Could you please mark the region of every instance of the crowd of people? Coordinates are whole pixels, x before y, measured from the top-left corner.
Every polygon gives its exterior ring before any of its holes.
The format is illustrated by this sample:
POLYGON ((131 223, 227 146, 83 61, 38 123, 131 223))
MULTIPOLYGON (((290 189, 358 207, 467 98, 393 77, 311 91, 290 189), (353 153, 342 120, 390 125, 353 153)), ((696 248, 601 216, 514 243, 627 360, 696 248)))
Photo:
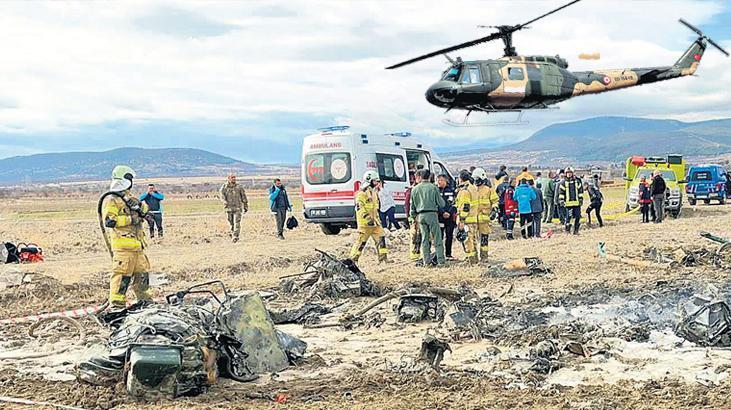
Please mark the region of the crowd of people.
MULTIPOLYGON (((411 238, 409 253, 411 260, 418 265, 442 265, 453 258, 453 246, 455 238, 463 247, 468 262, 473 263, 487 260, 494 224, 510 241, 516 237, 516 227, 521 238, 542 238, 542 224, 558 220, 569 234, 579 235, 585 195, 588 195, 588 206, 585 210, 588 226, 592 225, 592 214, 600 227, 605 226, 601 214, 603 197, 598 176, 582 182, 571 167, 550 172, 545 177, 540 171, 533 175, 526 166, 516 177, 510 176, 506 166, 501 166, 494 178, 490 178, 484 169, 475 167, 462 171, 454 184, 446 174, 436 175, 426 169, 410 170, 411 184, 406 191, 405 210, 408 220, 403 228, 409 229, 411 238)), ((396 217, 396 205, 392 193, 380 179, 376 171, 368 171, 363 179, 363 185, 356 197, 356 212, 359 235, 350 253, 351 259, 358 260, 370 237, 375 242, 381 261, 388 261, 386 230, 403 229, 396 217)))

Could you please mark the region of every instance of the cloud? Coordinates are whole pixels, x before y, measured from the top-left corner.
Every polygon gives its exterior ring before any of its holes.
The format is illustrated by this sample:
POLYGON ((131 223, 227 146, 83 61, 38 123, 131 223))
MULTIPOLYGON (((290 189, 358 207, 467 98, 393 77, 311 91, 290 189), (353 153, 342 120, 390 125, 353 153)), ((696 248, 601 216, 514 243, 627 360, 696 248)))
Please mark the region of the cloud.
MULTIPOLYGON (((302 137, 315 128, 340 120, 372 132, 408 130, 425 135, 431 144, 440 147, 506 143, 526 138, 533 132, 552 123, 602 115, 623 115, 691 119, 731 116, 731 73, 726 67, 728 60, 713 49, 707 50, 697 76, 567 101, 554 110, 525 113, 528 127, 454 128, 442 124, 443 111, 426 103, 423 93, 447 65, 441 56, 396 70, 383 70, 386 66, 426 52, 486 35, 478 24, 516 24, 562 4, 562 0, 486 2, 465 0, 450 2, 447 10, 444 2, 380 1, 336 2, 329 1, 227 2, 0 3, 0 46, 5 54, 0 69, 0 133, 45 141, 35 146, 36 151, 133 145, 180 145, 232 152, 243 159, 250 159, 246 149, 264 138, 272 138, 279 150, 293 150, 285 157, 294 158, 302 137)), ((724 2, 673 1, 670 8, 665 0, 634 2, 582 2, 534 24, 532 28, 515 34, 514 43, 521 54, 560 54, 570 59, 570 70, 671 65, 692 41, 694 35, 676 21, 682 16, 731 49, 731 32, 722 22, 729 13, 724 2), (601 52, 601 61, 583 61, 574 57, 587 50, 601 52)), ((468 59, 499 57, 503 44, 493 42, 452 53, 468 59)), ((4 145, 0 157, 27 151, 27 147, 4 145)))
POLYGON ((223 35, 238 28, 238 26, 215 21, 197 13, 188 10, 170 7, 161 7, 150 11, 138 17, 134 18, 133 24, 140 29, 156 33, 160 33, 173 36, 198 38, 223 35))

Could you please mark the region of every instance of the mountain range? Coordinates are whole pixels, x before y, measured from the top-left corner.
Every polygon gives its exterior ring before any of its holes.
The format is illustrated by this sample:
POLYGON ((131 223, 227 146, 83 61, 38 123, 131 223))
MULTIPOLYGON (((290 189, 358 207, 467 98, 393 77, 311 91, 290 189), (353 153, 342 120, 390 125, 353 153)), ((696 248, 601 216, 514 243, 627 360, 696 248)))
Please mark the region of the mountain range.
POLYGON ((244 174, 258 174, 275 172, 282 168, 272 165, 259 165, 240 161, 229 157, 198 149, 180 148, 147 149, 143 148, 120 148, 102 152, 73 152, 38 154, 0 159, 0 184, 6 185, 23 182, 56 182, 101 180, 109 178, 114 167, 119 164, 129 165, 141 176, 149 177, 225 175, 229 172, 244 174))
POLYGON ((524 140, 511 145, 499 147, 448 153, 443 155, 452 160, 462 157, 493 157, 507 154, 533 157, 536 162, 544 163, 555 162, 615 162, 622 161, 631 155, 664 155, 677 153, 689 157, 710 157, 731 152, 731 119, 724 119, 695 122, 684 122, 675 120, 634 118, 630 117, 596 117, 585 120, 554 124, 540 130, 524 140))
MULTIPOLYGON (((623 161, 630 155, 656 156, 678 153, 690 158, 712 158, 731 153, 731 119, 724 119, 694 122, 684 122, 675 120, 622 117, 596 117, 578 121, 553 124, 536 132, 528 138, 515 144, 499 147, 470 148, 456 152, 448 152, 440 154, 452 168, 461 169, 466 164, 495 165, 505 163, 543 165, 566 164, 611 163, 623 161)), ((221 176, 233 171, 244 175, 270 175, 297 171, 297 165, 261 165, 246 162, 200 149, 184 148, 120 148, 102 152, 74 152, 39 154, 0 159, 0 185, 9 185, 26 182, 63 182, 107 179, 115 165, 126 164, 134 168, 140 176, 151 177, 184 176, 221 176)))

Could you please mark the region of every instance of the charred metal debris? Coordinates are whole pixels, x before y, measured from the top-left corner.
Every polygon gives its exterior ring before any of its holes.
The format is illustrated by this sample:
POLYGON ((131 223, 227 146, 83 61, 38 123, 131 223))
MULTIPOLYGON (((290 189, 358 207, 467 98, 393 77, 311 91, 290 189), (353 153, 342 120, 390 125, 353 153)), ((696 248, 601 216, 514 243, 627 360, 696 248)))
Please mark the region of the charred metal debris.
POLYGON ((121 311, 108 312, 100 316, 100 320, 108 325, 112 331, 107 344, 108 352, 105 356, 92 357, 78 366, 78 375, 81 380, 94 384, 112 384, 122 381, 130 395, 144 400, 203 394, 220 376, 242 382, 253 381, 260 374, 280 371, 303 357, 307 346, 305 342, 276 330, 258 293, 254 292, 231 295, 222 282, 213 280, 167 296, 166 303, 139 303, 121 311))

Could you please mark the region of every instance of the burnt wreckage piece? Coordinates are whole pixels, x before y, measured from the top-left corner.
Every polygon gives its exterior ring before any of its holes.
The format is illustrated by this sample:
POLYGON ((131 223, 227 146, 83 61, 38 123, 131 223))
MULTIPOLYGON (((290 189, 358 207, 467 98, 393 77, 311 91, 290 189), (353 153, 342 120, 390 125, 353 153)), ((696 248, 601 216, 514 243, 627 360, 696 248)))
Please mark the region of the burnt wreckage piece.
POLYGON ((317 250, 319 257, 312 262, 305 263, 304 272, 310 275, 296 278, 285 279, 280 283, 279 288, 283 293, 290 295, 305 295, 309 300, 337 299, 362 296, 381 296, 381 291, 375 283, 367 279, 365 275, 352 260, 348 259, 341 260, 321 250, 317 250))
POLYGON ((710 301, 702 305, 695 311, 684 317, 676 327, 675 332, 678 336, 701 346, 714 347, 731 347, 731 310, 726 302, 718 300, 710 301))
POLYGON ((152 303, 138 304, 119 312, 101 316, 112 329, 108 344, 108 355, 99 357, 93 357, 78 366, 79 379, 92 384, 113 384, 123 380, 130 395, 149 400, 195 395, 205 392, 220 376, 243 382, 254 380, 259 373, 280 371, 305 354, 306 343, 276 330, 258 294, 252 292, 231 297, 220 280, 195 286, 167 297, 167 303, 152 303), (224 297, 220 298, 209 288, 213 285, 220 285, 224 297), (208 297, 186 297, 194 294, 207 294, 208 297))

